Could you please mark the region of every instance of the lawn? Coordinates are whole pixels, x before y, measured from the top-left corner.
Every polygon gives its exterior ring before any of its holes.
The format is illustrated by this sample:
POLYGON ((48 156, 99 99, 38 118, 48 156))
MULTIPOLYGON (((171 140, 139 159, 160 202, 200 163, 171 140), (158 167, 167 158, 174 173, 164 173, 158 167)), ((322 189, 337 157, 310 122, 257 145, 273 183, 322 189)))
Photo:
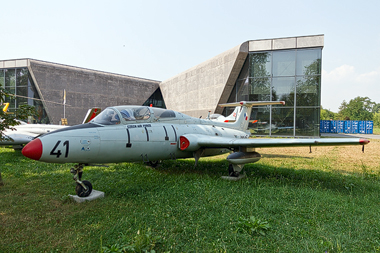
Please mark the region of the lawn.
POLYGON ((380 251, 380 140, 372 140, 363 154, 360 147, 313 147, 310 154, 308 148, 294 148, 256 149, 263 157, 259 162, 245 166, 247 177, 237 182, 222 180, 221 176, 227 174, 227 163, 224 156, 201 159, 196 169, 193 159, 166 161, 156 170, 137 163, 110 164, 106 167, 85 167, 84 179, 91 181, 95 189, 105 192, 105 198, 79 204, 68 199, 68 194, 75 194, 75 184, 69 171, 70 165, 48 164, 30 160, 22 156, 20 152, 0 147, 1 171, 4 183, 0 190, 0 252, 98 252, 124 248, 135 252, 142 245, 160 252, 369 252, 380 251))
POLYGON ((380 127, 378 126, 374 126, 373 130, 373 134, 380 135, 380 127))

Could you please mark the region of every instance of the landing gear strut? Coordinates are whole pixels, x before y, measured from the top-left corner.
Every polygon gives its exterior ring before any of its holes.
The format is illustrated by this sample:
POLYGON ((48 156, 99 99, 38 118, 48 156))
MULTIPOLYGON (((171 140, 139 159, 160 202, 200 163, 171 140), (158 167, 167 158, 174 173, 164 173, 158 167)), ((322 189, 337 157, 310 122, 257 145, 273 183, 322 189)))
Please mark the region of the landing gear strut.
POLYGON ((234 164, 229 164, 228 169, 228 175, 231 177, 238 177, 240 175, 240 171, 235 171, 233 165, 234 164))
POLYGON ((224 179, 235 181, 239 180, 245 177, 246 176, 245 173, 241 173, 242 170, 244 166, 244 164, 234 164, 230 163, 228 167, 228 176, 222 176, 223 180, 224 179))
POLYGON ((227 157, 227 161, 230 162, 228 170, 229 177, 222 177, 222 178, 230 180, 238 180, 244 177, 245 177, 245 172, 243 175, 241 172, 245 164, 257 162, 261 158, 260 154, 254 151, 250 151, 249 153, 246 147, 239 147, 239 151, 236 150, 227 157))
POLYGON ((73 180, 77 183, 76 188, 76 194, 80 197, 86 197, 90 195, 92 191, 92 184, 88 181, 85 180, 81 181, 81 179, 83 172, 83 164, 77 164, 79 165, 75 165, 74 168, 71 168, 70 171, 74 176, 73 175, 73 180))

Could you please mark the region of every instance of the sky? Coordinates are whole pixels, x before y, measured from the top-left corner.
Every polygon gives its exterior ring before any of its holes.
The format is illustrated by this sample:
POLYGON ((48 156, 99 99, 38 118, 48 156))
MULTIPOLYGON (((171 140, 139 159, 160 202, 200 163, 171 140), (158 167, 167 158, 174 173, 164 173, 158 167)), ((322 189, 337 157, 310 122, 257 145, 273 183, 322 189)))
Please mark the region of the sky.
POLYGON ((322 107, 337 113, 343 100, 347 102, 358 96, 367 97, 380 104, 380 1, 326 0, 273 0, 269 1, 247 0, 194 0, 190 1, 174 0, 123 0, 93 1, 81 0, 52 1, 34 0, 2 1, 0 20, 0 60, 28 58, 149 79, 163 81, 246 41, 251 40, 324 34, 324 48, 322 52, 322 107))

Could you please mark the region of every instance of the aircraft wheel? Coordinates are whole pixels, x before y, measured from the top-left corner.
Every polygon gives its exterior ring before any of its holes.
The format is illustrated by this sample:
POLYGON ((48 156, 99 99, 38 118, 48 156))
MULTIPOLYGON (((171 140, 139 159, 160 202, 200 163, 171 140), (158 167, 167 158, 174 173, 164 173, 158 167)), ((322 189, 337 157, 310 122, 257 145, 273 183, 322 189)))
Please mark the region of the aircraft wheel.
POLYGON ((87 187, 87 190, 86 190, 78 183, 77 183, 76 187, 75 191, 76 189, 76 194, 80 197, 86 197, 90 195, 92 191, 92 184, 88 181, 85 180, 81 182, 87 187))
POLYGON ((154 168, 158 167, 160 163, 160 161, 148 161, 150 162, 146 162, 146 166, 147 165, 154 168))

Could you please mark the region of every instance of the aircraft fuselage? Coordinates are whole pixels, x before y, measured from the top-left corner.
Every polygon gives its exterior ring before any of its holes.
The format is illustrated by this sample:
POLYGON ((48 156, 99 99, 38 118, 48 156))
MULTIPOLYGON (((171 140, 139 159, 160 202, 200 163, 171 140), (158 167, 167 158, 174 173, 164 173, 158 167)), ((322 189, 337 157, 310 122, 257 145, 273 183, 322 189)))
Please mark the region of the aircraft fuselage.
MULTIPOLYGON (((150 161, 193 157, 193 152, 183 151, 179 148, 179 137, 186 134, 199 134, 203 135, 236 138, 249 138, 249 135, 242 131, 220 127, 212 125, 191 124, 153 123, 132 124, 124 125, 102 126, 91 123, 71 127, 40 137, 43 141, 43 145, 41 145, 41 156, 38 160, 46 162, 63 163, 104 163, 150 161)), ((205 149, 201 156, 216 155, 229 152, 227 148, 214 148, 210 149, 205 149)))

